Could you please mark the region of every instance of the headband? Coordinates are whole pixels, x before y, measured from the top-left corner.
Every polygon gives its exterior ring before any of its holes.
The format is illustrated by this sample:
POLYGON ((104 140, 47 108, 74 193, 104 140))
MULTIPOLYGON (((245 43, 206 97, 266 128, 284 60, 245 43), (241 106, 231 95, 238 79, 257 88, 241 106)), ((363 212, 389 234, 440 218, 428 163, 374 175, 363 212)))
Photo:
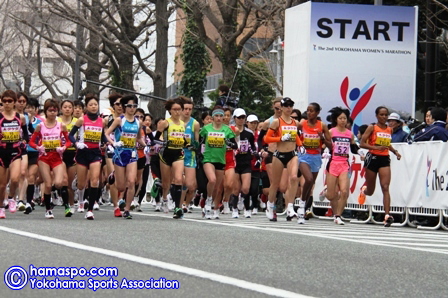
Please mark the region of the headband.
POLYGON ((219 114, 223 116, 224 116, 224 110, 220 109, 217 109, 212 112, 212 116, 219 115, 219 114))

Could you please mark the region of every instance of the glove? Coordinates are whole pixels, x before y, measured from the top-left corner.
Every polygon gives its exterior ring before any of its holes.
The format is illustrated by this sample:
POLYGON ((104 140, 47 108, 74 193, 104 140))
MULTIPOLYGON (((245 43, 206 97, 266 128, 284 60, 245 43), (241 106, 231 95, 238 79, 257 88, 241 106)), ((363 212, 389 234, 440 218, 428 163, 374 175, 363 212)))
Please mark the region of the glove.
POLYGON ((329 159, 331 156, 332 155, 326 152, 322 154, 322 158, 325 159, 329 159))
POLYGON ((45 151, 45 147, 43 146, 39 146, 35 149, 37 149, 39 153, 39 155, 45 155, 43 156, 47 155, 45 151))
POLYGON ((113 147, 118 148, 123 147, 124 143, 121 141, 117 141, 119 142, 114 142, 113 147))
POLYGON ((89 147, 84 143, 82 142, 77 142, 76 145, 77 149, 81 150, 89 147))
POLYGON ((298 145, 297 150, 299 154, 299 155, 303 155, 306 154, 306 150, 304 146, 299 146, 298 145))
POLYGON ((151 148, 148 146, 146 146, 143 151, 145 155, 149 155, 150 153, 151 148))
POLYGON ((233 149, 238 149, 238 145, 234 143, 229 139, 226 139, 226 145, 233 149))
POLYGON ((283 141, 289 141, 291 139, 291 135, 290 133, 286 133, 288 134, 284 134, 281 138, 281 141, 285 142, 283 141))
POLYGON ((62 147, 58 147, 56 148, 57 154, 58 152, 60 156, 62 156, 66 149, 66 147, 64 146, 62 147))
POLYGON ((108 146, 107 144, 107 153, 109 154, 113 154, 114 152, 114 147, 113 146, 109 144, 108 146))
POLYGON ((154 143, 163 147, 167 145, 167 143, 163 141, 157 140, 155 140, 154 143))

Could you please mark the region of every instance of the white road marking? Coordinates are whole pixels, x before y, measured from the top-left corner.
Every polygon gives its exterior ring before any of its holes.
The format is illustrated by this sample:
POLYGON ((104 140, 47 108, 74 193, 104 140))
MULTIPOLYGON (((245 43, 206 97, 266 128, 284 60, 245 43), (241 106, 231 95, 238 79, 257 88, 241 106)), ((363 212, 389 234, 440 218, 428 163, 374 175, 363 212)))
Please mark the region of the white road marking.
POLYGON ((188 267, 137 256, 129 254, 101 248, 90 246, 55 238, 37 234, 0 226, 0 231, 14 234, 47 242, 81 250, 88 251, 121 259, 155 267, 184 274, 209 280, 225 284, 260 293, 278 297, 286 297, 307 298, 312 297, 299 294, 289 291, 246 281, 239 279, 200 270, 188 267))

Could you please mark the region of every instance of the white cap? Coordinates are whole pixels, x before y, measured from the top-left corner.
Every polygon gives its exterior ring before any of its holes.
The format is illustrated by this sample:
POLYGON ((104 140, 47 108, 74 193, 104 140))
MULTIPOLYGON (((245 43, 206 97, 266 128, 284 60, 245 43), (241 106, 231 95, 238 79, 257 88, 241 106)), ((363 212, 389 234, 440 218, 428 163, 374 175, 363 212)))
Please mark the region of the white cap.
POLYGON ((394 113, 392 113, 389 115, 388 120, 394 120, 398 121, 403 122, 403 121, 398 113, 392 112, 394 113))
POLYGON ((256 121, 259 122, 259 120, 257 116, 252 114, 247 117, 247 122, 252 122, 256 121))
POLYGON ((246 115, 245 111, 243 110, 245 109, 239 108, 238 108, 234 110, 233 117, 239 117, 243 115, 246 115))

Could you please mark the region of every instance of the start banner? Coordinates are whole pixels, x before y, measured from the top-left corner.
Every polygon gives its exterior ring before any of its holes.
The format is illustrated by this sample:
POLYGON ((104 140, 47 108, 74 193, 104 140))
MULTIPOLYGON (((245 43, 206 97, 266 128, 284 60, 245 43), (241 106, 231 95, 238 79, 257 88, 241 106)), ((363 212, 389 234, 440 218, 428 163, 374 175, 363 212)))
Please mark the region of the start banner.
MULTIPOLYGON (((398 150, 403 157, 398 161, 394 154, 390 153, 391 163, 391 180, 389 188, 391 199, 391 206, 404 207, 420 207, 440 209, 448 209, 448 153, 448 143, 438 142, 420 142, 422 143, 404 144, 393 144, 394 148, 398 150)), ((348 203, 358 203, 357 199, 361 188, 365 183, 365 169, 359 155, 350 155, 351 167, 351 179, 348 203)), ((314 201, 319 200, 319 194, 324 188, 326 176, 325 170, 328 160, 324 159, 322 166, 319 172, 313 194, 314 201)), ((383 205, 383 197, 381 189, 379 177, 376 182, 376 188, 373 196, 367 196, 366 205, 383 205)))

